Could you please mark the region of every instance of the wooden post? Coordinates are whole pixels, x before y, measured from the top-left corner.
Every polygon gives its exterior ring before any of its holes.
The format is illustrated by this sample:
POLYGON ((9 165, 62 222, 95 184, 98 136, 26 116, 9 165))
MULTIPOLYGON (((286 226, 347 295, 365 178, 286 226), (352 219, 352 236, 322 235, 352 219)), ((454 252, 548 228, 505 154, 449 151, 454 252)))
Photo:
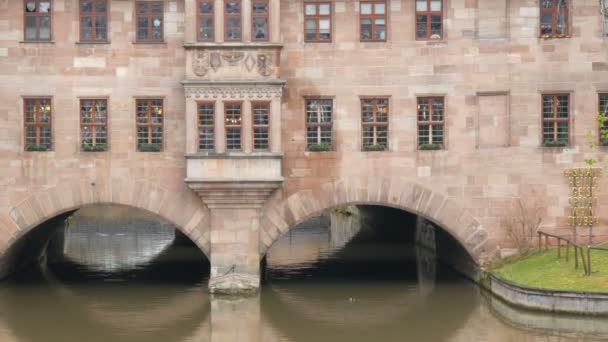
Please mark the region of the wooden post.
POLYGON ((566 246, 566 261, 569 262, 569 255, 570 241, 568 240, 566 240, 567 245, 566 246))
POLYGON ((578 247, 577 245, 573 245, 574 249, 575 263, 575 269, 578 269, 578 247))
POLYGON ((588 271, 588 275, 591 275, 591 249, 589 245, 587 248, 587 256, 588 268, 587 266, 588 271))
POLYGON ((538 248, 540 252, 542 245, 541 232, 538 232, 538 248))
POLYGON ((583 264, 583 267, 585 275, 588 275, 587 264, 586 260, 585 259, 585 253, 582 247, 580 249, 581 256, 581 260, 583 264))
POLYGON ((561 259, 561 239, 559 238, 557 238, 557 253, 558 259, 561 259))

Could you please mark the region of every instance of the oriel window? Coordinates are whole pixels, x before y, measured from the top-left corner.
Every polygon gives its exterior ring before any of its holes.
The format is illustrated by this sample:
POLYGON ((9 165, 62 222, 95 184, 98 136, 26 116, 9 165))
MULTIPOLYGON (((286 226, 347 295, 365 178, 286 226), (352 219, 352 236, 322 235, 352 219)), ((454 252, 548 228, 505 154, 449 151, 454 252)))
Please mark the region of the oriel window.
POLYGON ((242 41, 242 5, 240 0, 232 1, 226 0, 225 3, 224 19, 225 41, 242 41))
POLYGON ((562 38, 568 36, 568 0, 540 0, 540 12, 541 17, 540 26, 541 38, 562 38))
POLYGON ((80 0, 80 40, 83 42, 102 42, 107 41, 107 0, 80 0))
POLYGON ((164 22, 163 1, 138 1, 136 4, 137 29, 136 40, 138 42, 162 42, 163 38, 164 22))
POLYGON ((437 40, 442 39, 443 31, 443 7, 442 0, 416 0, 416 40, 437 40))
POLYGON ((418 135, 418 149, 425 150, 442 149, 444 146, 444 97, 421 97, 417 99, 418 135))
POLYGON ((198 41, 214 41, 214 0, 199 0, 197 9, 198 11, 198 41))
POLYGON ((327 2, 305 2, 304 5, 305 16, 304 20, 305 24, 305 41, 310 42, 330 42, 332 38, 331 35, 331 3, 327 2))
POLYGON ((47 151, 51 150, 52 144, 52 107, 50 98, 31 98, 29 99, 24 99, 24 120, 25 142, 25 151, 47 151))
POLYGON ((252 41, 269 41, 269 4, 268 0, 252 0, 252 41))
POLYGON ((138 99, 136 102, 136 114, 137 136, 138 151, 143 152, 158 152, 162 150, 163 138, 163 128, 164 116, 163 99, 138 99))
POLYGON ((215 105, 213 102, 202 102, 198 104, 198 120, 199 136, 198 149, 201 151, 214 151, 214 127, 215 105))
POLYGON ((242 120, 242 103, 238 102, 224 102, 225 112, 225 119, 226 141, 226 149, 229 151, 240 151, 242 148, 242 126, 241 128, 242 120))
POLYGON ((360 1, 360 37, 361 41, 385 41, 386 39, 387 22, 386 9, 386 1, 360 1))
POLYGON ((24 27, 25 33, 24 41, 51 41, 52 23, 51 0, 24 0, 24 27))
POLYGON ((269 138, 270 102, 252 102, 253 130, 253 145, 254 150, 269 150, 269 138))
POLYGON ((333 99, 315 99, 311 98, 306 100, 306 117, 307 145, 309 150, 320 150, 331 149, 332 145, 332 126, 333 122, 332 118, 333 108, 333 99))
POLYGON ((389 102, 388 98, 370 98, 361 100, 362 126, 362 149, 367 151, 374 150, 385 150, 388 145, 388 128, 389 102))
POLYGON ((81 140, 81 149, 84 151, 107 151, 107 135, 107 121, 108 115, 107 100, 103 99, 80 99, 80 106, 81 140))
POLYGON ((543 127, 543 146, 567 146, 569 143, 569 94, 551 94, 551 95, 542 95, 543 127))

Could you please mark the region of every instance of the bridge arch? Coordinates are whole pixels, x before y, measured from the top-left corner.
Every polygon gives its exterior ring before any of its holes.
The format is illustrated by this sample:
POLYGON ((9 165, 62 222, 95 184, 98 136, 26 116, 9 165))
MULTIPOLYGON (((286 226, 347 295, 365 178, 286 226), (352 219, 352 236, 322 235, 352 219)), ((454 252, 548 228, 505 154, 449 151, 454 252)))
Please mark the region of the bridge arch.
POLYGON ((262 256, 284 234, 306 220, 319 214, 325 210, 344 205, 372 205, 396 208, 421 216, 441 227, 463 246, 477 266, 486 265, 496 254, 497 246, 481 223, 470 212, 459 205, 457 201, 420 184, 401 178, 346 178, 322 184, 316 188, 297 191, 285 198, 276 195, 264 208, 261 219, 260 252, 262 256))
POLYGON ((162 186, 158 183, 147 181, 135 181, 128 179, 119 179, 115 178, 104 182, 83 179, 75 181, 65 182, 32 194, 10 209, 8 215, 0 215, 0 230, 5 233, 0 235, 5 239, 0 242, 0 257, 6 253, 12 245, 31 230, 43 223, 62 214, 93 204, 116 204, 140 209, 154 214, 169 222, 188 237, 209 257, 209 237, 208 210, 197 195, 186 187, 171 189, 162 186))

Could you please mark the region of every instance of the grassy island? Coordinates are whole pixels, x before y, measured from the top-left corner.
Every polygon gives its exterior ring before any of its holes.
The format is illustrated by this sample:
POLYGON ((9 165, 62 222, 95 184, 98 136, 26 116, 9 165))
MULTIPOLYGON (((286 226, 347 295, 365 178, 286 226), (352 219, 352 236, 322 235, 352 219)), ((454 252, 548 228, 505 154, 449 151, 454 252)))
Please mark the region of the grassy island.
POLYGON ((608 292, 608 251, 592 251, 591 264, 592 274, 586 277, 579 257, 579 268, 575 269, 572 249, 568 263, 565 257, 565 250, 562 248, 562 257, 558 259, 556 250, 538 251, 505 259, 489 270, 495 274, 505 279, 524 286, 543 289, 573 291, 596 292, 608 292))

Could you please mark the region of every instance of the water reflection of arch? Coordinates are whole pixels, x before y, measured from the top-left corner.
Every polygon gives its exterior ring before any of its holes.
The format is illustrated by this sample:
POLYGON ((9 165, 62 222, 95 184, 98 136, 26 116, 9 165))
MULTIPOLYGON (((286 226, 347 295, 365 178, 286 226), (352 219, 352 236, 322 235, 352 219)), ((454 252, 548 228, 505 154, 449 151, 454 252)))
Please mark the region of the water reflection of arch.
MULTIPOLYGON (((353 303, 343 296, 343 302, 333 305, 326 300, 334 294, 324 294, 313 288, 289 286, 271 286, 262 291, 262 305, 263 317, 291 341, 313 341, 322 336, 324 340, 374 341, 378 339, 378 331, 382 331, 383 341, 401 341, 405 339, 413 341, 443 341, 448 339, 452 333, 464 325, 475 308, 477 292, 473 285, 458 286, 457 293, 449 290, 435 291, 432 295, 422 297, 415 291, 394 289, 394 294, 386 295, 387 287, 369 288, 365 290, 379 296, 374 300, 374 296, 356 299, 353 303), (446 307, 446 303, 457 297, 462 305, 446 307)), ((348 288, 342 285, 334 290, 344 294, 348 288)))
POLYGON ((535 334, 543 333, 547 335, 558 336, 564 336, 588 339, 591 338, 604 340, 608 340, 608 317, 604 316, 587 316, 564 314, 560 314, 538 311, 533 311, 515 307, 484 291, 483 297, 493 316, 503 323, 516 329, 520 330, 529 331, 535 334))
POLYGON ((183 287, 165 287, 160 295, 150 292, 129 290, 125 293, 120 291, 121 285, 117 285, 115 293, 108 293, 92 286, 86 286, 83 291, 76 287, 65 285, 61 279, 46 271, 41 271, 35 280, 35 284, 43 283, 40 291, 32 291, 30 286, 6 286, 0 289, 0 312, 11 313, 2 316, 2 320, 19 342, 38 341, 161 341, 183 340, 192 334, 209 315, 209 299, 204 290, 204 286, 193 286, 186 292, 183 287), (104 294, 103 302, 94 296, 104 294), (128 292, 129 300, 125 305, 125 296, 128 292), (139 306, 137 310, 133 310, 133 303, 139 306), (147 303, 144 311, 141 303, 147 303))

